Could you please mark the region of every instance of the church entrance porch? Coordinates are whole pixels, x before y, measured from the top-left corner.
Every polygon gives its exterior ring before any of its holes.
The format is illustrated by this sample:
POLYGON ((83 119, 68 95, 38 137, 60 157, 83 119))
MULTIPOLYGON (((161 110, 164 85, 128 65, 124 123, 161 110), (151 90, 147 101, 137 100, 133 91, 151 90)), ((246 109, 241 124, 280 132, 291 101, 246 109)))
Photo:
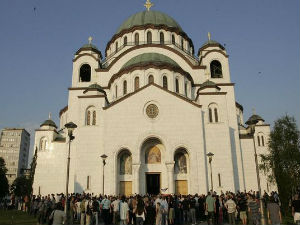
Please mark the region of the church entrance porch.
POLYGON ((160 173, 146 173, 146 193, 156 195, 160 193, 160 173))

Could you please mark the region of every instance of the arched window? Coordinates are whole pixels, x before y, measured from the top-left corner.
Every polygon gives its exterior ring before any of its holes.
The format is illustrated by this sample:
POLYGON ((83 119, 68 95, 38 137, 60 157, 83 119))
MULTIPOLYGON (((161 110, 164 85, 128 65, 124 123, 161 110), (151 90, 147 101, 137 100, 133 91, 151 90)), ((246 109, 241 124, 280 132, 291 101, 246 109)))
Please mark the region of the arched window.
POLYGON ((119 166, 120 166, 119 170, 119 174, 122 175, 128 174, 132 174, 132 158, 131 153, 127 150, 122 151, 119 155, 119 166))
POLYGON ((151 44, 152 42, 152 35, 151 31, 148 31, 147 34, 147 44, 151 44))
POLYGON ((175 35, 172 35, 172 44, 175 45, 175 35))
POLYGON ((88 107, 86 111, 86 125, 88 126, 92 125, 96 125, 96 110, 94 106, 90 106, 92 107, 88 107))
POLYGON ((115 98, 119 97, 118 96, 118 88, 116 84, 115 89, 115 98))
POLYGON ((181 39, 181 48, 183 51, 184 47, 184 41, 182 37, 181 39))
POLYGON ((213 78, 221 78, 223 77, 222 72, 222 66, 220 62, 216 60, 213 60, 210 65, 210 70, 212 79, 213 78))
POLYGON ((261 136, 262 147, 263 146, 265 146, 264 140, 264 136, 261 136))
POLYGON ((258 147, 259 145, 260 147, 260 136, 257 136, 258 147))
POLYGON ((187 50, 190 54, 190 45, 188 41, 187 44, 187 50))
POLYGON ((164 44, 164 33, 162 32, 160 32, 160 44, 164 44))
POLYGON ((187 87, 188 85, 186 81, 185 84, 185 88, 184 86, 185 91, 185 95, 187 98, 187 87))
POLYGON ((123 95, 126 95, 127 93, 127 82, 128 81, 124 80, 123 85, 123 95))
POLYGON ((80 74, 79 78, 80 80, 78 81, 83 82, 90 82, 91 80, 91 69, 90 65, 86 64, 85 64, 81 66, 80 69, 80 74))
POLYGON ((175 92, 178 93, 179 93, 179 81, 177 77, 175 80, 175 92))
POLYGON ((124 44, 124 46, 127 46, 127 36, 125 36, 123 40, 124 44))
POLYGON ((139 77, 135 77, 134 84, 134 89, 135 91, 139 89, 139 77))
POLYGON ((139 45, 139 34, 137 32, 135 35, 135 40, 134 38, 135 45, 139 45))
POLYGON ((168 89, 168 81, 166 76, 163 76, 163 88, 168 89))
POLYGON ((148 83, 151 84, 149 83, 154 83, 154 79, 153 75, 150 75, 148 78, 148 83))
POLYGON ((39 147, 40 151, 45 150, 49 149, 48 148, 48 142, 46 137, 42 137, 40 140, 40 146, 39 147))
POLYGON ((188 172, 187 169, 187 159, 188 155, 185 149, 181 148, 177 150, 176 151, 174 157, 174 163, 175 161, 174 168, 174 173, 177 174, 186 174, 188 172))
POLYGON ((118 42, 116 42, 115 45, 115 52, 119 51, 118 50, 118 42))
POLYGON ((218 123, 219 121, 218 109, 217 104, 213 103, 208 106, 209 120, 210 123, 218 123))

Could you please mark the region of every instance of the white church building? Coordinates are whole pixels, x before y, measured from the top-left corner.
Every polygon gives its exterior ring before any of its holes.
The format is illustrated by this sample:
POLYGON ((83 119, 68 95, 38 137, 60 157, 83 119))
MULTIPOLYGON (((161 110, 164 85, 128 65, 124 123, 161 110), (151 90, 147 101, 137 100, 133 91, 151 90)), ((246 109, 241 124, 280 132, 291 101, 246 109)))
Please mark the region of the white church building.
MULTIPOLYGON (((91 42, 81 47, 73 57, 72 83, 68 90, 68 104, 59 113, 60 122, 59 127, 49 118, 36 130, 34 147, 38 155, 34 181, 34 194, 65 193, 69 139, 64 125, 70 121, 78 125, 74 132, 75 139, 71 143, 69 193, 80 193, 85 192, 99 194, 104 190, 104 194, 118 194, 175 193, 186 194, 205 193, 212 189, 217 192, 226 191, 258 190, 255 156, 266 152, 270 128, 259 115, 254 114, 244 123, 243 106, 235 101, 235 84, 231 82, 228 55, 224 46, 209 37, 196 54, 192 41, 179 24, 171 17, 161 12, 146 10, 133 15, 124 22, 109 41, 105 50, 105 57, 91 42), (208 155, 210 151, 214 154, 210 165, 208 155), (107 155, 105 167, 100 156, 107 155)), ((271 191, 273 187, 268 184, 265 174, 260 173, 262 191, 271 191)))

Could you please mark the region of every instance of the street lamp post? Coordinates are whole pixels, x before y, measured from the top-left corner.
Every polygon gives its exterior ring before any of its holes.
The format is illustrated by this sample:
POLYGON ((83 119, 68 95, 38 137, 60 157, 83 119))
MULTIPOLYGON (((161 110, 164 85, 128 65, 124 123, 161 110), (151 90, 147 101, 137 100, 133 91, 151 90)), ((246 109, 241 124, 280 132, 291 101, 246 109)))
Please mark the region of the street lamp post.
POLYGON ((211 185, 211 191, 213 191, 213 185, 212 170, 212 164, 211 166, 212 159, 214 155, 213 153, 209 152, 208 154, 207 152, 208 159, 209 157, 210 171, 211 185))
POLYGON ((106 164, 106 161, 105 161, 108 156, 104 154, 102 155, 101 156, 103 163, 103 178, 102 176, 103 180, 103 184, 102 193, 104 196, 104 168, 106 164))
POLYGON ((265 225, 266 224, 264 212, 262 197, 261 187, 259 171, 258 164, 257 153, 256 149, 255 138, 254 133, 255 135, 255 129, 254 125, 252 125, 251 130, 251 132, 253 136, 254 152, 255 159, 256 171, 258 187, 259 194, 260 200, 259 198, 260 202, 261 219, 261 225, 265 225))
POLYGON ((69 143, 68 153, 67 170, 66 187, 66 195, 65 206, 65 210, 67 215, 67 219, 66 224, 69 224, 68 211, 69 204, 68 201, 68 193, 69 179, 70 161, 70 151, 71 141, 75 139, 74 135, 73 137, 73 132, 77 126, 77 125, 72 122, 68 122, 70 123, 65 124, 65 129, 66 127, 68 131, 69 143))

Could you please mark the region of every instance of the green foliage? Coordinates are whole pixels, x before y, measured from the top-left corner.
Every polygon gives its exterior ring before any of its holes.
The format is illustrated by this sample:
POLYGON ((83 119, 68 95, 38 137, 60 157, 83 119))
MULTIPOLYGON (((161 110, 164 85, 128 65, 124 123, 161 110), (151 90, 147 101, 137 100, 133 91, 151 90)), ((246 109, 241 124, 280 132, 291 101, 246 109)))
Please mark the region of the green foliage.
POLYGON ((28 196, 30 196, 32 188, 30 179, 28 179, 24 176, 20 176, 15 179, 11 187, 11 191, 17 196, 23 197, 27 195, 28 196))
POLYGON ((30 165, 30 177, 29 177, 31 188, 31 192, 33 189, 32 185, 33 186, 35 171, 37 163, 37 147, 35 150, 35 153, 32 159, 32 161, 30 165))
POLYGON ((8 181, 6 175, 7 170, 4 159, 1 156, 0 158, 0 199, 6 196, 9 192, 9 188, 8 181))
POLYGON ((37 223, 37 219, 22 211, 14 210, 4 210, 0 209, 0 224, 3 225, 13 225, 11 224, 18 225, 36 225, 37 223))
POLYGON ((259 168, 264 171, 268 176, 269 181, 276 182, 284 210, 287 211, 288 207, 288 202, 291 196, 297 189, 299 187, 300 181, 300 134, 298 129, 294 118, 286 115, 276 120, 273 130, 271 131, 269 143, 269 150, 267 154, 261 156, 262 163, 259 168))

